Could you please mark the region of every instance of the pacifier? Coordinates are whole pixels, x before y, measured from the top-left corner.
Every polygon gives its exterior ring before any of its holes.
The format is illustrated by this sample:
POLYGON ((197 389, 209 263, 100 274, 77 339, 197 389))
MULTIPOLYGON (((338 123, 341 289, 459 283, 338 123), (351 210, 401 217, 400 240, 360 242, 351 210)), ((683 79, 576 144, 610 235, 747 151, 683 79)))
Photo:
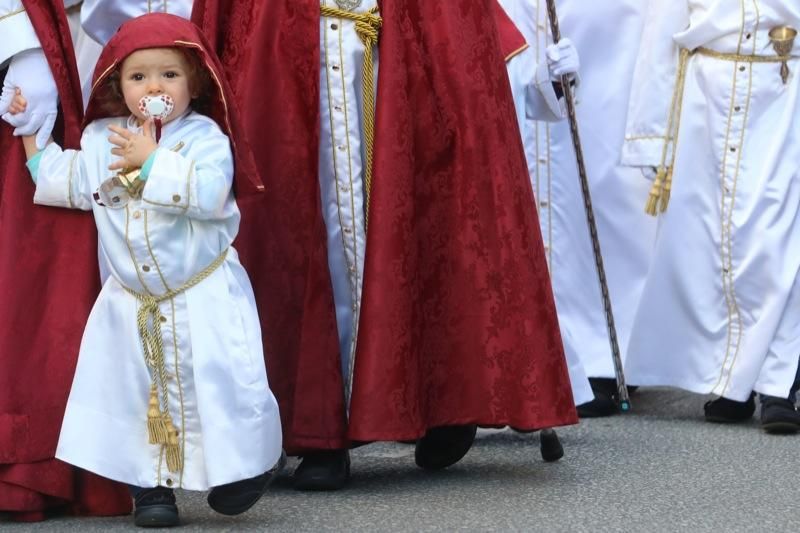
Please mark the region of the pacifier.
POLYGON ((156 96, 148 95, 143 96, 139 101, 138 106, 139 111, 147 118, 152 118, 154 122, 156 130, 156 142, 160 141, 162 122, 174 111, 174 101, 170 95, 166 94, 161 94, 156 96))
POLYGON ((161 94, 156 96, 146 95, 141 98, 138 104, 138 108, 145 117, 157 120, 164 120, 171 114, 174 109, 174 101, 170 95, 166 94, 161 94))

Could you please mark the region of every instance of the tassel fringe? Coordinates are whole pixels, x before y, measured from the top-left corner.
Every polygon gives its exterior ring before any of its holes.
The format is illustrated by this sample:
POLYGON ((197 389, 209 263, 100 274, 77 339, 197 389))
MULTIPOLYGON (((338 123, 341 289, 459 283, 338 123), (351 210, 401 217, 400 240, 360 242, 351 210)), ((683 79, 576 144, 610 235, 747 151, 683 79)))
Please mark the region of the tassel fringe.
POLYGON ((166 458, 167 466, 170 472, 180 472, 183 468, 183 460, 178 436, 178 432, 170 420, 167 420, 167 431, 168 437, 166 445, 166 458))
POLYGON ((168 436, 167 429, 164 418, 159 408, 158 396, 156 388, 152 386, 148 406, 147 420, 148 440, 150 444, 163 444, 167 443, 168 436))
POLYGON ((671 194, 672 178, 672 168, 670 168, 666 171, 664 185, 661 195, 660 200, 660 212, 662 213, 666 211, 669 203, 671 194))
POLYGON ((658 212, 659 202, 662 196, 664 181, 665 183, 666 174, 663 168, 660 168, 657 173, 653 184, 650 191, 648 200, 645 209, 646 213, 652 216, 657 216, 658 212))

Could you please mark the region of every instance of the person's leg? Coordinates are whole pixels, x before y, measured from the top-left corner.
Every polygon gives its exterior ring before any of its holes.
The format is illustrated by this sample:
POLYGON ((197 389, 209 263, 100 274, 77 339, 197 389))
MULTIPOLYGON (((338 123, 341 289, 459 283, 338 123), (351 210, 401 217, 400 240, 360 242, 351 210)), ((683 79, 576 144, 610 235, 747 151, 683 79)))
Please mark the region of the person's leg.
POLYGON ((705 417, 706 421, 717 423, 735 423, 744 422, 752 418, 755 411, 755 393, 751 393, 750 397, 745 402, 737 401, 722 397, 707 402, 704 406, 705 417))

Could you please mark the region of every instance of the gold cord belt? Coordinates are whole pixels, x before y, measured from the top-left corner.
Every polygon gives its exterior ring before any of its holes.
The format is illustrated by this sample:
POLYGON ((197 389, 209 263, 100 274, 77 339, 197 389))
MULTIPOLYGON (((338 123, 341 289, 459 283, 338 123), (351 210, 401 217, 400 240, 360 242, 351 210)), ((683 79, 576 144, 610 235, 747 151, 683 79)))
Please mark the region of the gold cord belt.
POLYGON ((661 160, 655 179, 651 188, 645 210, 649 214, 655 216, 660 212, 666 211, 670 199, 677 142, 679 134, 686 74, 690 56, 695 54, 725 61, 749 63, 784 63, 794 56, 780 55, 767 56, 724 53, 702 47, 691 51, 683 48, 680 52, 676 80, 673 92, 661 160), (668 163, 667 159, 670 142, 674 146, 668 163))
POLYGON ((377 44, 382 23, 382 19, 377 13, 379 8, 375 7, 364 13, 356 13, 327 6, 320 6, 322 18, 336 18, 350 20, 355 22, 355 30, 365 47, 362 78, 363 93, 362 98, 363 128, 366 162, 364 166, 365 198, 365 227, 368 221, 372 178, 375 117, 375 89, 374 82, 373 49, 377 44))
POLYGON ((788 55, 784 56, 778 55, 767 56, 757 55, 751 55, 731 53, 725 53, 702 47, 700 47, 694 50, 694 53, 705 56, 721 60, 727 61, 751 63, 782 63, 791 60, 792 56, 788 55))
POLYGON ((185 284, 176 289, 170 289, 162 295, 156 296, 137 292, 122 285, 124 290, 136 298, 140 304, 137 314, 137 325, 145 359, 151 375, 151 386, 147 417, 148 437, 150 444, 158 444, 166 446, 167 466, 170 472, 180 472, 183 468, 183 461, 178 438, 178 434, 168 409, 167 377, 161 328, 162 320, 167 321, 160 311, 159 304, 173 298, 191 288, 210 276, 226 260, 227 248, 211 264, 188 280, 185 284))

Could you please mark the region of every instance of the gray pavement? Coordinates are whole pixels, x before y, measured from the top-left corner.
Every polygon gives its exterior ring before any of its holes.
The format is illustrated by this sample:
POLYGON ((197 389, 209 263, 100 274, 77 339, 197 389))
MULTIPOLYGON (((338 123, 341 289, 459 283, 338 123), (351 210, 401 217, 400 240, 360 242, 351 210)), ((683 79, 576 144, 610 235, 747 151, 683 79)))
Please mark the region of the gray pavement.
MULTIPOLYGON (((761 433, 756 418, 749 424, 733 426, 710 425, 702 420, 703 397, 667 389, 644 389, 633 395, 633 414, 586 421, 577 426, 558 430, 567 454, 559 463, 547 464, 540 459, 537 435, 522 435, 507 431, 482 431, 467 457, 451 469, 431 475, 414 467, 413 446, 393 443, 373 444, 353 452, 353 480, 346 490, 334 493, 302 493, 292 490, 289 479, 281 479, 252 511, 234 519, 217 515, 206 507, 203 494, 181 493, 179 499, 184 526, 179 531, 269 531, 273 532, 328 531, 494 531, 601 532, 605 531, 794 532, 800 531, 800 436, 772 436, 761 433)), ((128 517, 109 519, 60 518, 37 524, 0 524, 0 531, 118 531, 135 529, 128 517)))

